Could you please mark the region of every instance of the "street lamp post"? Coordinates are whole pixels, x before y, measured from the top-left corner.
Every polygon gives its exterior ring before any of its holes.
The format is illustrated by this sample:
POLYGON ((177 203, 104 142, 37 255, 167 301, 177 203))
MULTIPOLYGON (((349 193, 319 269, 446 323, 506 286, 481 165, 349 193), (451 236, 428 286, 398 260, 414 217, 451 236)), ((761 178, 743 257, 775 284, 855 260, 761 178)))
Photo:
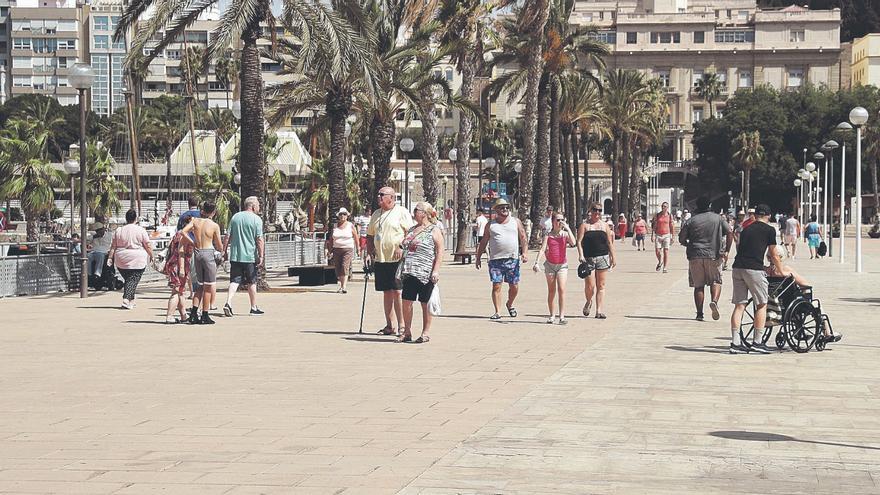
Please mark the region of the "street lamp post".
MULTIPOLYGON (((826 194, 826 204, 830 196, 830 201, 826 215, 826 232, 830 232, 833 227, 834 221, 834 213, 833 209, 834 197, 834 150, 840 146, 835 140, 829 140, 822 147, 828 151, 828 160, 826 164, 827 168, 826 173, 826 184, 828 191, 826 194), (830 221, 827 213, 830 212, 830 221)), ((830 258, 833 254, 833 233, 827 234, 828 238, 828 254, 830 258)))
MULTIPOLYGON (((845 218, 846 208, 845 193, 846 145, 846 141, 842 139, 841 152, 840 190, 841 188, 840 201, 840 207, 841 209, 839 221, 840 243, 839 263, 844 263, 845 257, 845 218)), ((847 122, 842 122, 836 126, 839 131, 845 131, 852 130, 852 126, 847 122)))
POLYGON ((448 153, 448 158, 452 166, 453 188, 453 207, 452 224, 453 252, 457 252, 457 248, 456 244, 458 243, 456 225, 457 223, 457 189, 456 185, 457 181, 457 172, 455 169, 455 163, 457 159, 457 148, 452 148, 448 153))
MULTIPOLYGON (((485 168, 487 169, 494 170, 496 176, 495 187, 499 197, 500 197, 500 185, 497 179, 499 173, 498 169, 498 165, 496 159, 492 157, 488 157, 484 159, 485 168)), ((482 207, 482 199, 481 197, 479 207, 483 208, 482 207)), ((489 186, 487 189, 491 189, 489 186)))
POLYGON ((805 217, 805 221, 809 220, 809 218, 813 213, 813 183, 815 179, 814 173, 816 169, 816 165, 812 162, 807 162, 806 167, 807 176, 806 178, 809 182, 807 194, 807 211, 805 217))
POLYGON ((856 191, 856 206, 854 214, 856 226, 856 264, 855 269, 856 273, 862 273, 861 226, 862 202, 861 179, 861 128, 865 125, 868 120, 869 114, 863 107, 857 107, 851 110, 849 117, 850 121, 856 128, 856 183, 855 187, 856 191))
POLYGON ((74 196, 75 178, 80 170, 79 162, 71 156, 63 164, 65 172, 69 175, 70 179, 69 203, 70 207, 70 236, 72 241, 74 229, 74 210, 75 200, 74 196))
POLYGON ((411 208, 409 185, 409 165, 408 167, 409 154, 414 148, 414 141, 410 138, 407 137, 400 140, 399 145, 400 150, 404 152, 405 168, 405 192, 404 190, 405 203, 408 210, 411 208))
POLYGON ((87 225, 86 218, 87 210, 86 199, 87 173, 86 156, 87 152, 86 143, 86 91, 90 89, 95 78, 95 72, 87 63, 76 63, 71 66, 68 72, 68 80, 71 85, 78 90, 80 111, 80 153, 79 157, 80 179, 80 231, 82 247, 81 251, 80 298, 86 298, 88 294, 87 259, 87 245, 85 241, 87 233, 87 225))
MULTIPOLYGON (((817 163, 816 201, 816 215, 820 225, 824 225, 825 221, 824 215, 825 211, 825 202, 823 198, 820 209, 820 193, 823 188, 823 184, 827 184, 827 181, 822 181, 822 177, 819 168, 819 160, 825 160, 825 156, 822 152, 817 152, 812 156, 817 163)), ((826 161, 823 168, 825 169, 827 180, 827 161, 826 161)))

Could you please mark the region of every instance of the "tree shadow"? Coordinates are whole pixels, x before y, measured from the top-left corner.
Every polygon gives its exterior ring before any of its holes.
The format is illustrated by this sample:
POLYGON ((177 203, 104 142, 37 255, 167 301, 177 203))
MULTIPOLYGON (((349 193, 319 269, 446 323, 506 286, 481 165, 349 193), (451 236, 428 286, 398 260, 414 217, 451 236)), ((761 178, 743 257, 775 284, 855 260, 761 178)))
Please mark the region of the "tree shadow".
POLYGON ((714 431, 709 433, 710 436, 733 440, 769 442, 794 442, 821 445, 825 445, 852 448, 870 450, 880 450, 880 447, 833 442, 818 441, 812 440, 804 440, 786 435, 764 432, 742 431, 714 431))

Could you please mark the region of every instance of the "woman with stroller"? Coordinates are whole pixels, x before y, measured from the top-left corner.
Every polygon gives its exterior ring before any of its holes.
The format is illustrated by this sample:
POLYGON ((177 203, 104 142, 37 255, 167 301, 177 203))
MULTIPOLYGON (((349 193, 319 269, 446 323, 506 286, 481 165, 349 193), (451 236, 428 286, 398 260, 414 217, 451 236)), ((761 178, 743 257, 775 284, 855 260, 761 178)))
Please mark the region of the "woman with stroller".
POLYGON ((405 329, 397 342, 412 342, 413 303, 417 300, 421 303, 423 325, 421 336, 414 343, 426 343, 430 341, 429 331, 432 321, 432 316, 428 308, 428 304, 439 278, 439 272, 443 251, 443 238, 441 229, 437 228, 437 216, 433 206, 426 202, 418 202, 413 211, 414 219, 416 223, 406 234, 400 246, 403 252, 402 269, 402 305, 405 329))
POLYGON ((814 214, 810 216, 810 220, 804 229, 804 234, 811 254, 810 259, 818 259, 818 249, 820 245, 822 237, 822 229, 817 220, 817 216, 814 214))
POLYGON ((124 281, 122 308, 127 309, 133 309, 136 290, 147 264, 153 257, 152 247, 146 230, 137 223, 137 210, 129 209, 126 213, 126 225, 117 229, 114 235, 107 261, 108 265, 114 264, 123 277, 124 281))
POLYGON ((562 213, 552 213, 552 227, 544 238, 533 267, 533 271, 539 271, 540 259, 546 255, 546 259, 543 265, 548 288, 548 305, 549 311, 548 324, 554 324, 557 320, 560 325, 567 324, 564 309, 565 288, 568 268, 566 251, 568 247, 574 247, 576 243, 574 233, 570 230, 562 213), (558 314, 555 310, 556 300, 558 296, 558 314))

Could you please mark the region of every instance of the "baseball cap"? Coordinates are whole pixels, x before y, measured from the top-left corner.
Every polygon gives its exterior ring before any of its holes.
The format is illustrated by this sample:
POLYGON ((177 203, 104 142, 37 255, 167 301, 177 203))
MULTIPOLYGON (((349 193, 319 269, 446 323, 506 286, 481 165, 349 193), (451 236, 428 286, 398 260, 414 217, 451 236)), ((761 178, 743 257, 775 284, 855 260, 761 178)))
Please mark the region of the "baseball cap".
POLYGON ((771 210, 769 206, 765 204, 758 204, 754 210, 749 210, 754 212, 756 216, 766 216, 771 214, 771 210))

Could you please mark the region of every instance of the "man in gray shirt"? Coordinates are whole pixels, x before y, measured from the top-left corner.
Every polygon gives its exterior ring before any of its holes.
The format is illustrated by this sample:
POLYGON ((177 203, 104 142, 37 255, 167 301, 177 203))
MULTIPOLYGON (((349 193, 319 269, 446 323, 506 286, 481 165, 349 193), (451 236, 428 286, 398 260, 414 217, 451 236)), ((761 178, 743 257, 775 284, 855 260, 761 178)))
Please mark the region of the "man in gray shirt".
POLYGON ((697 213, 684 223, 679 232, 679 242, 686 247, 687 257, 689 261, 689 285, 694 288, 694 301, 697 313, 696 319, 703 322, 704 290, 705 286, 710 286, 711 294, 710 308, 714 320, 721 318, 717 305, 721 292, 722 277, 721 263, 726 260, 733 241, 733 234, 727 222, 719 215, 709 210, 710 200, 701 196, 697 201, 697 213), (726 236, 726 244, 722 247, 722 241, 726 236))

